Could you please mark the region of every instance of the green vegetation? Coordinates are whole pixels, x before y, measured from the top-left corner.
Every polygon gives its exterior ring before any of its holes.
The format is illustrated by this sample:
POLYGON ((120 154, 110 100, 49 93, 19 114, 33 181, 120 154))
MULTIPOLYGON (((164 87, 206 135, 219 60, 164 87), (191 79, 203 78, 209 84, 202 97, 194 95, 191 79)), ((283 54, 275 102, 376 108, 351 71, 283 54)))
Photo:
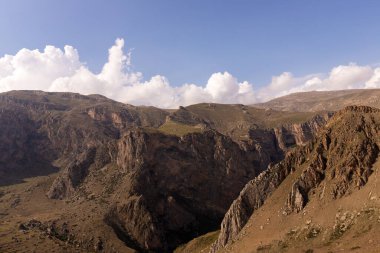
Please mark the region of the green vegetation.
POLYGON ((158 128, 159 131, 165 134, 167 134, 179 136, 183 136, 189 133, 193 133, 202 132, 202 130, 200 127, 196 126, 187 125, 185 124, 173 121, 168 121, 166 122, 158 128))

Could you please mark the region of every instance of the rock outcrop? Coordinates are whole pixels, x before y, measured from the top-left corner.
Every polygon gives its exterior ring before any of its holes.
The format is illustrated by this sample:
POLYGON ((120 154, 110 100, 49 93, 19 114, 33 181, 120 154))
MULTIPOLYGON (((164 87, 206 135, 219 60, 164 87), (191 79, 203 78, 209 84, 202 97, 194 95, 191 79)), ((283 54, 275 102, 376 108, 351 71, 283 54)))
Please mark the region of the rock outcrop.
POLYGON ((245 225, 253 212, 262 206, 265 201, 276 189, 287 176, 296 171, 303 170, 295 179, 288 193, 282 213, 286 215, 294 212, 300 212, 308 204, 309 200, 315 196, 327 202, 351 193, 354 189, 359 189, 367 183, 369 177, 373 172, 372 168, 379 154, 380 118, 380 110, 363 106, 350 106, 336 113, 329 121, 325 127, 313 141, 305 146, 297 148, 288 154, 284 160, 264 172, 245 186, 226 214, 221 225, 221 232, 218 239, 212 246, 210 252, 216 252, 232 241, 233 241, 245 225), (319 186, 323 183, 323 188, 319 186))

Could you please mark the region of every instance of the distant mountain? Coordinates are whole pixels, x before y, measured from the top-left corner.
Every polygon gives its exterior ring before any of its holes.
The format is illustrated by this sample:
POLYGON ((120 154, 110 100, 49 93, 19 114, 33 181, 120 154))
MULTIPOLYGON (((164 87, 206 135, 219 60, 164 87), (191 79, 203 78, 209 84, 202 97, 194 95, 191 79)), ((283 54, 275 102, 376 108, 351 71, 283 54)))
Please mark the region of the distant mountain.
POLYGON ((226 214, 222 223, 219 237, 212 247, 210 252, 335 252, 339 251, 350 252, 378 252, 380 243, 380 187, 379 182, 380 109, 362 106, 350 106, 336 113, 314 140, 305 146, 296 148, 287 154, 285 159, 264 172, 247 184, 233 203, 226 214))
POLYGON ((380 108, 380 89, 354 89, 350 90, 326 91, 316 91, 295 93, 274 99, 264 103, 251 105, 257 108, 278 110, 279 111, 309 112, 326 111, 336 111, 342 109, 347 106, 354 105, 362 105, 380 108))
POLYGON ((246 183, 273 164, 283 159, 287 151, 298 145, 303 146, 325 125, 331 114, 308 112, 281 112, 259 109, 241 105, 199 104, 168 111, 152 107, 138 107, 119 103, 99 95, 85 96, 73 93, 57 93, 37 91, 13 91, 0 94, 0 252, 24 251, 29 252, 89 252, 170 252, 176 247, 203 233, 217 229, 229 207, 246 183))

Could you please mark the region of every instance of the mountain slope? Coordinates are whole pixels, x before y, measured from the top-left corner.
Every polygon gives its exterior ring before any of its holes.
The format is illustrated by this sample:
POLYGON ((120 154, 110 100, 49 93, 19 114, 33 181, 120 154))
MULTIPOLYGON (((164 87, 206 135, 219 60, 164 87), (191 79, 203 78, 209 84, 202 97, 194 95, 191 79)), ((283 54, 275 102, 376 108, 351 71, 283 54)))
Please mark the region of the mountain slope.
POLYGON ((314 112, 327 110, 328 111, 336 111, 342 109, 347 106, 354 105, 362 105, 380 108, 380 89, 353 89, 351 90, 323 91, 299 92, 274 99, 264 103, 252 105, 257 108, 279 110, 277 111, 310 112, 314 112))
POLYGON ((286 128, 296 124, 300 124, 308 121, 312 121, 315 116, 319 114, 324 115, 327 113, 303 112, 289 112, 285 113, 273 110, 263 110, 239 104, 234 105, 203 103, 185 107, 181 107, 170 115, 169 118, 172 121, 178 122, 189 125, 198 126, 202 128, 207 128, 214 129, 237 140, 244 140, 248 138, 248 133, 250 130, 261 129, 271 129, 284 127, 286 128))
POLYGON ((12 250, 31 251, 45 251, 49 248, 66 247, 68 251, 77 247, 78 251, 131 252, 170 252, 177 246, 201 234, 216 229, 228 208, 245 184, 271 164, 280 161, 288 149, 296 145, 305 145, 326 122, 331 114, 303 113, 287 113, 251 108, 239 105, 198 104, 170 112, 151 107, 137 107, 116 102, 99 95, 84 96, 71 93, 53 93, 37 91, 14 91, 0 94, 0 176, 0 221, 5 229, 1 230, 0 249, 7 252, 12 250), (28 240, 29 236, 40 238, 37 243, 28 240))
POLYGON ((380 138, 380 110, 368 107, 351 106, 336 113, 316 139, 307 146, 297 148, 292 152, 287 154, 286 158, 248 183, 234 202, 225 216, 221 226, 221 231, 218 239, 212 247, 211 252, 224 252, 225 249, 234 252, 333 252, 344 249, 359 252, 369 252, 380 249, 380 238, 376 235, 380 230, 380 225, 377 220, 380 210, 378 178, 377 174, 379 167, 378 161, 380 138))
POLYGON ((0 134, 2 155, 0 161, 2 165, 0 169, 0 185, 18 182, 24 177, 39 175, 44 171, 53 172, 60 168, 74 166, 73 161, 81 160, 92 152, 96 159, 102 155, 105 160, 109 159, 105 144, 118 139, 121 131, 136 126, 146 126, 157 127, 163 123, 168 113, 156 108, 141 108, 119 103, 98 95, 87 96, 71 93, 47 93, 39 91, 12 91, 0 94, 0 134))

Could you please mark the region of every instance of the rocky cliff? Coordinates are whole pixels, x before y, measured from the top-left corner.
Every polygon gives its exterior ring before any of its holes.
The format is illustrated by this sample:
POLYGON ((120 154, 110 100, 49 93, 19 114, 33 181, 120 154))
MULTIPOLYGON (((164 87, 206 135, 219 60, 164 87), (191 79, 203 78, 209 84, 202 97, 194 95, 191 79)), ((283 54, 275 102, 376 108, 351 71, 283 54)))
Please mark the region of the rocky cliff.
POLYGON ((141 249, 165 252, 201 233, 215 229, 223 216, 229 205, 247 181, 259 172, 251 164, 255 154, 243 150, 229 138, 214 131, 190 134, 183 137, 169 136, 158 133, 149 133, 139 130, 134 130, 126 133, 119 141, 117 163, 120 168, 119 173, 124 175, 114 194, 118 197, 118 203, 113 206, 106 217, 106 222, 125 237, 132 241, 141 249))
POLYGON ((253 213, 263 205, 266 200, 289 175, 293 176, 291 187, 287 191, 287 196, 283 201, 282 214, 286 215, 303 210, 310 200, 317 197, 325 202, 329 202, 351 193, 365 185, 373 171, 373 166, 379 154, 380 110, 363 106, 350 106, 336 113, 317 137, 310 144, 298 148, 287 154, 284 160, 262 173, 256 178, 248 183, 240 193, 238 198, 232 204, 226 214, 221 225, 221 232, 218 239, 212 246, 210 252, 216 252, 235 240, 253 213))

